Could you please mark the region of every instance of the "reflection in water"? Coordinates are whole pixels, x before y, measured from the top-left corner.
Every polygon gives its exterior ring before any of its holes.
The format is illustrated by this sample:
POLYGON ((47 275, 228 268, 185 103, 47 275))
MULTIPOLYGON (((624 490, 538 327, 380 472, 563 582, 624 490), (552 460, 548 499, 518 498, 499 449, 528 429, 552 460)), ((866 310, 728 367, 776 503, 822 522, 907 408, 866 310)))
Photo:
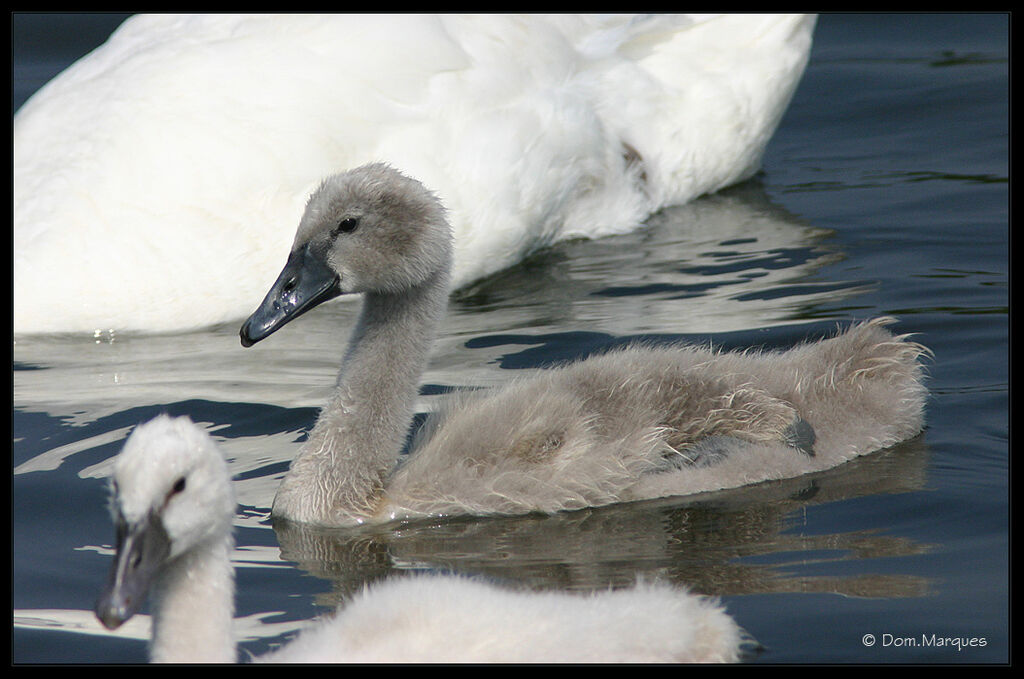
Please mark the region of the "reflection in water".
POLYGON ((558 324, 581 325, 610 332, 721 332, 790 322, 800 309, 860 292, 866 286, 860 281, 839 284, 815 278, 818 269, 843 257, 827 245, 832 232, 808 225, 770 202, 759 182, 752 181, 677 207, 668 208, 650 218, 643 229, 622 236, 560 244, 454 295, 452 309, 458 311, 492 312, 504 309, 503 323, 486 326, 493 331, 558 324))
POLYGON ((801 574, 806 565, 913 555, 925 552, 929 546, 863 529, 819 535, 801 533, 799 517, 815 506, 866 496, 919 490, 925 482, 928 449, 920 438, 850 462, 821 474, 688 498, 662 499, 547 515, 487 519, 463 517, 451 520, 421 520, 361 529, 320 529, 284 522, 275 525, 283 559, 332 584, 331 592, 319 596, 317 603, 330 609, 368 582, 409 570, 437 570, 479 575, 539 589, 587 590, 628 585, 640 578, 658 578, 689 587, 700 593, 720 595, 789 592, 828 592, 861 597, 914 597, 928 594, 928 580, 909 575, 859 572, 856 576, 801 574))

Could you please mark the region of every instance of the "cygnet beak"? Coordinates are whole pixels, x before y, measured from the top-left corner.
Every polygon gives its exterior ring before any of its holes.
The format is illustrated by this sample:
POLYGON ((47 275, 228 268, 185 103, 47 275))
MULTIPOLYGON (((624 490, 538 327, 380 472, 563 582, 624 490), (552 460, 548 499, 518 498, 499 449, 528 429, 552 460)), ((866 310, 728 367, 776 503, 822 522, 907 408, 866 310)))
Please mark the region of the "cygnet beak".
POLYGON ((128 524, 122 518, 117 522, 116 553, 107 584, 95 606, 96 617, 109 629, 116 629, 136 613, 145 601, 151 583, 170 553, 170 540, 158 516, 150 515, 147 519, 136 524, 128 524))
POLYGON ((339 277, 328 265, 321 254, 314 252, 307 243, 291 253, 284 268, 258 309, 244 322, 240 330, 241 345, 248 347, 265 338, 290 321, 321 303, 341 294, 339 277))

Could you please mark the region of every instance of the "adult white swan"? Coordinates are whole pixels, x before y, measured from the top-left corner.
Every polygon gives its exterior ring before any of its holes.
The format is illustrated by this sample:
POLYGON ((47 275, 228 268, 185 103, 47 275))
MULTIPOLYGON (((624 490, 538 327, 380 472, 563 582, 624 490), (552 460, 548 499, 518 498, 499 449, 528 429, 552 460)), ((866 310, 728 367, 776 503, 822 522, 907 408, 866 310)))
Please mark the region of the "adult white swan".
MULTIPOLYGON (((479 581, 447 576, 419 576, 389 581, 369 587, 335 615, 302 632, 295 640, 258 660, 274 662, 717 662, 737 660, 740 646, 740 629, 716 602, 666 585, 641 585, 630 589, 582 595, 554 592, 535 593, 501 588, 479 581)), ((234 662, 238 656, 232 633, 234 585, 230 554, 233 547, 232 520, 236 507, 228 467, 210 436, 186 418, 159 417, 136 428, 113 464, 111 511, 117 530, 117 549, 108 585, 96 605, 96 615, 109 628, 115 628, 132 616, 152 591, 153 616, 150 658, 160 662, 234 662)))
POLYGON ((530 252, 565 237, 594 236, 633 229, 652 212, 745 179, 753 174, 801 76, 809 53, 814 18, 784 15, 438 16, 392 15, 138 16, 126 21, 105 44, 70 67, 27 101, 14 118, 14 332, 180 331, 244 317, 253 299, 273 281, 280 254, 312 188, 335 169, 384 160, 429 183, 449 207, 456 240, 454 282, 457 286, 513 264, 530 252))
POLYGON ((322 302, 344 293, 364 293, 363 308, 342 363, 335 391, 282 482, 272 506, 275 517, 322 525, 341 525, 429 514, 550 512, 622 501, 715 490, 822 470, 909 437, 922 430, 924 395, 919 358, 927 349, 884 330, 885 318, 857 325, 838 336, 781 353, 720 353, 697 347, 632 347, 514 382, 503 389, 454 398, 447 408, 423 426, 407 460, 395 469, 410 423, 419 381, 438 324, 446 309, 452 238, 442 205, 422 184, 385 165, 372 164, 329 177, 309 199, 285 267, 260 306, 241 327, 241 342, 248 347, 322 302))

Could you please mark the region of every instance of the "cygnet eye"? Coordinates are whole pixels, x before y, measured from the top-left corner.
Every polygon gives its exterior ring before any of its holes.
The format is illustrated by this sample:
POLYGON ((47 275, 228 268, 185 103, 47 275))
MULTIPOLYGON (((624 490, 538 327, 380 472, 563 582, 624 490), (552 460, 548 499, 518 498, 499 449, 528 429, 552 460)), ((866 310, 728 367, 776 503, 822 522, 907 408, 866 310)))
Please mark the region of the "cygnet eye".
POLYGON ((335 229, 335 233, 350 233, 356 229, 359 223, 359 219, 356 217, 348 217, 340 221, 335 229))
POLYGON ((179 494, 185 490, 186 486, 186 478, 184 476, 178 478, 167 494, 164 500, 164 506, 165 508, 174 496, 179 494))
POLYGON ((170 495, 177 494, 183 492, 186 486, 186 481, 185 477, 182 477, 177 480, 172 488, 170 495))

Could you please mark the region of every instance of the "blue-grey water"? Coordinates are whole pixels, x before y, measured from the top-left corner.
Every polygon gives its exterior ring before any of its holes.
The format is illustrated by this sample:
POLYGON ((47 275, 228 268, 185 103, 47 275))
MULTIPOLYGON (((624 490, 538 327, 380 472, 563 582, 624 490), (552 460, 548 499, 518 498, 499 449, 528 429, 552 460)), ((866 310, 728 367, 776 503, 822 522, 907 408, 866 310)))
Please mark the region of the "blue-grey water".
MULTIPOLYGON (((292 349, 268 342, 242 351, 235 324, 171 337, 19 338, 13 345, 12 548, 12 660, 18 663, 143 662, 146 658, 144 618, 116 633, 105 632, 90 612, 110 563, 113 531, 106 509, 105 471, 132 426, 161 412, 186 414, 207 425, 226 448, 238 486, 237 611, 244 652, 260 653, 370 580, 409 570, 451 570, 532 587, 587 590, 656 576, 718 597, 760 646, 748 663, 988 663, 1009 661, 1009 76, 1009 18, 1005 15, 822 15, 806 75, 755 180, 653 217, 647 227, 630 235, 562 244, 456 295, 423 386, 422 412, 447 388, 498 384, 512 376, 639 336, 697 341, 730 347, 789 345, 855 320, 889 313, 932 349, 927 429, 915 439, 819 475, 704 496, 645 502, 546 516, 420 522, 366 530, 274 534, 266 519, 274 488, 326 395, 343 349, 337 328, 352 321, 354 304, 332 304, 290 326, 292 349)), ((123 16, 14 16, 14 106, 108 35, 123 16)))

